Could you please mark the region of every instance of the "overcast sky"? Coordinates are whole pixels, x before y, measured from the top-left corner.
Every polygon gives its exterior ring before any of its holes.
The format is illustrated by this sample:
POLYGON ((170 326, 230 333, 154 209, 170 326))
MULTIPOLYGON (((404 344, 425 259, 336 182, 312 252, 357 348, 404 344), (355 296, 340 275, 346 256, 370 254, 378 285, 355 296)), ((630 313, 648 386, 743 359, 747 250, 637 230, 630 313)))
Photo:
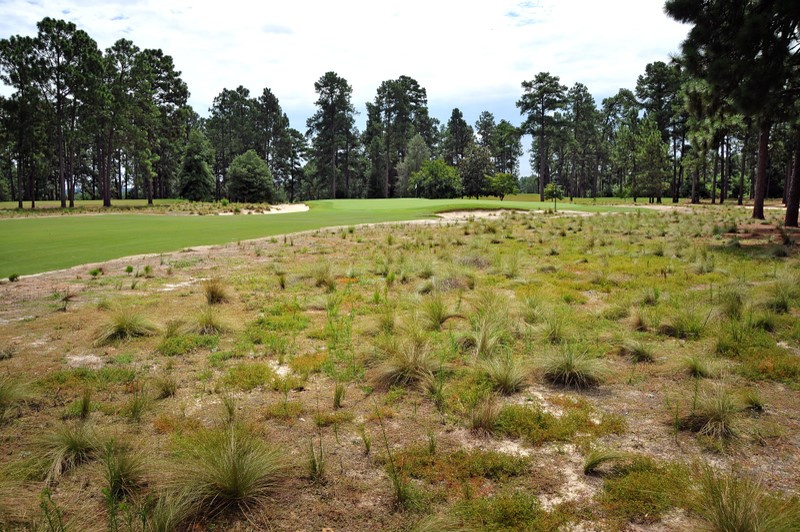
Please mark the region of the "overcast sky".
POLYGON ((305 132, 305 119, 314 112, 314 82, 330 69, 349 81, 353 89, 353 104, 360 113, 357 122, 363 130, 365 102, 373 100, 380 82, 408 74, 427 90, 430 113, 445 123, 454 107, 460 108, 471 125, 484 109, 517 125, 522 121, 515 104, 521 94, 521 82, 544 70, 560 77, 563 84, 585 83, 598 102, 623 87, 633 89, 647 62, 667 61, 677 50, 688 29, 663 14, 663 0, 495 0, 473 4, 451 0, 406 0, 399 2, 340 0, 286 0, 278 2, 155 0, 0 0, 0 37, 36 34, 36 22, 47 16, 69 20, 88 33, 103 50, 124 37, 142 48, 159 48, 172 56, 191 92, 190 103, 200 115, 206 116, 213 99, 223 88, 247 87, 255 97, 267 86, 277 96, 293 127, 305 132))

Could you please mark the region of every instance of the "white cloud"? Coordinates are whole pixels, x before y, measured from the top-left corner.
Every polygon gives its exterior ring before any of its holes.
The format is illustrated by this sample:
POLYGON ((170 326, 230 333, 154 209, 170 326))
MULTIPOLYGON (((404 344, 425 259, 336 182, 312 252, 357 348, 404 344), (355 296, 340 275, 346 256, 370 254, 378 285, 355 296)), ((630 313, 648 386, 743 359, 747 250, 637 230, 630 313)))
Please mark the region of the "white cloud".
POLYGON ((0 37, 35 33, 35 23, 46 16, 70 20, 89 33, 104 50, 120 38, 126 38, 143 48, 159 48, 173 57, 192 94, 190 102, 202 116, 222 88, 248 87, 255 96, 268 86, 280 100, 294 127, 304 131, 306 118, 313 113, 313 82, 330 69, 347 79, 353 87, 353 100, 364 121, 364 102, 372 100, 380 82, 405 74, 418 80, 427 91, 431 109, 444 123, 453 107, 472 110, 464 117, 473 122, 482 108, 518 124, 521 120, 513 105, 521 94, 520 83, 544 70, 560 76, 563 84, 584 83, 599 101, 622 87, 632 88, 648 62, 669 60, 669 54, 677 52, 687 30, 663 14, 663 0, 617 0, 610 2, 578 0, 499 0, 471 4, 449 0, 410 0, 399 2, 296 0, 292 2, 189 2, 185 0, 57 0, 38 3, 21 0, 0 1, 5 16, 0 21, 0 37))

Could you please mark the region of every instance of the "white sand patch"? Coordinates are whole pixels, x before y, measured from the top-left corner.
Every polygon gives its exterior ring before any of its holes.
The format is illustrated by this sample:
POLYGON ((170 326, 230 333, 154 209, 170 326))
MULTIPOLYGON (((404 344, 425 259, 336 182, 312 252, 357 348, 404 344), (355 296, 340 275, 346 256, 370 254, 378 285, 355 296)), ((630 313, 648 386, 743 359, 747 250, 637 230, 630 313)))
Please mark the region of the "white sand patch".
POLYGON ((70 355, 66 356, 67 365, 71 368, 76 368, 99 369, 103 367, 104 363, 103 359, 95 355, 70 355))
POLYGON ((245 215, 262 215, 279 214, 292 213, 305 212, 309 210, 309 206, 303 203, 296 204, 286 204, 272 205, 266 210, 260 210, 242 209, 237 212, 221 212, 217 214, 220 216, 245 215))
POLYGON ((277 361, 268 361, 268 365, 273 369, 278 376, 283 377, 287 376, 291 371, 289 367, 284 365, 280 365, 277 361))
POLYGON ((187 287, 192 285, 201 279, 194 279, 196 280, 184 281, 185 282, 172 283, 164 285, 159 291, 162 292, 169 292, 177 290, 177 289, 187 287))

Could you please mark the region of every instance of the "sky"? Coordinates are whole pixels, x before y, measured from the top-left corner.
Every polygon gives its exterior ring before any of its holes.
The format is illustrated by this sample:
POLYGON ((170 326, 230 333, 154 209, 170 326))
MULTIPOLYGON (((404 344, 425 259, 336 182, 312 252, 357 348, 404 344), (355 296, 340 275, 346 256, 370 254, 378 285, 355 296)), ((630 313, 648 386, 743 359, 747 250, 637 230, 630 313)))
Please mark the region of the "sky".
MULTIPOLYGON (((407 74, 427 90, 430 114, 446 124, 453 108, 458 107, 471 125, 485 109, 493 113, 497 121, 505 119, 517 125, 523 121, 515 104, 522 94, 521 83, 546 70, 570 87, 577 82, 585 84, 598 102, 623 87, 633 89, 648 62, 670 60, 689 30, 663 13, 663 0, 496 0, 469 3, 455 0, 405 0, 398 2, 343 0, 293 0, 254 2, 227 0, 215 2, 176 0, 0 0, 0 37, 36 34, 36 23, 46 16, 72 21, 92 37, 103 51, 122 37, 142 48, 159 48, 172 57, 191 93, 189 102, 201 116, 206 116, 214 98, 224 88, 246 87, 256 97, 268 86, 278 98, 293 127, 305 132, 305 121, 315 110, 314 82, 330 70, 349 81, 361 130, 366 119, 365 102, 373 100, 380 82, 407 74)), ((0 93, 9 94, 11 89, 3 87, 0 93)))

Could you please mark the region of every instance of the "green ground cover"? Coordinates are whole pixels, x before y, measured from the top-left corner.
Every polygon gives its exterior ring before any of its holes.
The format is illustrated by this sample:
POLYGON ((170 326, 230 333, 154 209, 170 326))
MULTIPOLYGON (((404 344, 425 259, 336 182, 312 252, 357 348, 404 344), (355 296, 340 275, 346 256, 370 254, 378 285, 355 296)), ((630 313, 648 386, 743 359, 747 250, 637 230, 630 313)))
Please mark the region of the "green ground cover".
MULTIPOLYGON (((550 208, 553 204, 525 201, 392 199, 388 200, 330 200, 311 202, 309 212, 274 215, 197 216, 114 214, 90 216, 55 216, 0 220, 0 279, 15 274, 24 275, 139 254, 169 252, 192 246, 220 244, 325 227, 408 220, 432 217, 434 213, 448 210, 502 208, 524 210, 550 208)), ((595 212, 625 209, 601 205, 570 205, 568 209, 595 212)))

